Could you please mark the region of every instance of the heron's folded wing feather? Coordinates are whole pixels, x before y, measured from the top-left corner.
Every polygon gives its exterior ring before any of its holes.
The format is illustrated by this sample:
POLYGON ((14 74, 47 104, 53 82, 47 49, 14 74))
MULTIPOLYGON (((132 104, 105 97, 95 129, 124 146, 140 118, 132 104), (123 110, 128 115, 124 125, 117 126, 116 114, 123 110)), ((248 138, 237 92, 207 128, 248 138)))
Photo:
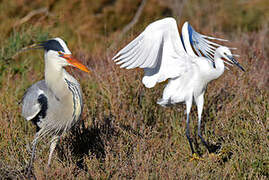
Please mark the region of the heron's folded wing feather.
POLYGON ((22 116, 27 120, 31 120, 36 117, 36 116, 41 110, 41 105, 39 101, 38 103, 38 97, 42 94, 44 94, 43 88, 39 88, 43 86, 44 86, 45 82, 44 81, 40 81, 36 83, 29 88, 28 88, 23 97, 22 102, 22 116))
POLYGON ((164 81, 169 78, 173 78, 179 76, 186 71, 186 63, 189 63, 186 57, 187 56, 181 43, 181 42, 176 21, 172 18, 167 18, 160 20, 156 21, 147 26, 147 27, 141 34, 122 49, 112 58, 117 64, 121 64, 121 68, 131 69, 137 67, 144 68, 145 74, 143 81, 146 87, 152 87, 158 82, 164 81))

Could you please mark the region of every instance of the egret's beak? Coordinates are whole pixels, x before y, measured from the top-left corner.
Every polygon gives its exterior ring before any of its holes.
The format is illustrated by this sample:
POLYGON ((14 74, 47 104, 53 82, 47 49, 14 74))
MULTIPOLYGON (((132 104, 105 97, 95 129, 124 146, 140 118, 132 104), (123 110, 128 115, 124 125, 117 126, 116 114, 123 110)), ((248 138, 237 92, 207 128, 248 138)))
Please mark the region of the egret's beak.
POLYGON ((227 55, 228 59, 234 64, 240 68, 241 70, 245 72, 244 68, 240 65, 238 61, 232 56, 227 55))
POLYGON ((71 55, 69 54, 65 54, 61 53, 59 56, 65 59, 66 59, 67 62, 73 66, 76 67, 81 70, 85 72, 90 73, 90 70, 84 65, 76 59, 71 55))

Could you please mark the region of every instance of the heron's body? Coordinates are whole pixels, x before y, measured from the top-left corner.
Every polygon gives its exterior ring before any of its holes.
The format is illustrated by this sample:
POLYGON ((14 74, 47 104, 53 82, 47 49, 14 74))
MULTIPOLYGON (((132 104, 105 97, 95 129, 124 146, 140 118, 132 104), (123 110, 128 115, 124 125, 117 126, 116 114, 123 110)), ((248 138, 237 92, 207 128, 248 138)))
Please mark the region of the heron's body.
POLYGON ((154 87, 156 83, 169 79, 168 83, 163 92, 163 96, 157 103, 163 106, 184 102, 186 105, 187 121, 186 134, 189 141, 192 152, 193 154, 194 151, 189 133, 189 115, 193 100, 195 101, 198 111, 198 135, 201 139, 204 145, 209 149, 209 147, 203 138, 200 131, 201 123, 201 119, 204 101, 204 94, 208 83, 222 75, 225 69, 224 62, 228 64, 236 64, 240 69, 244 70, 236 60, 234 59, 232 54, 228 48, 208 40, 213 40, 226 41, 222 39, 206 36, 198 33, 186 22, 184 23, 181 36, 180 37, 175 19, 171 18, 166 18, 154 22, 147 26, 145 30, 136 38, 116 54, 113 59, 117 64, 121 64, 120 68, 125 68, 129 69, 139 67, 144 69, 144 76, 142 80, 143 84, 148 88, 154 87), (201 57, 203 53, 205 57, 201 57), (226 60, 225 62, 222 58, 226 60))
POLYGON ((81 89, 79 83, 70 75, 63 69, 63 75, 60 75, 51 81, 45 76, 45 80, 41 80, 30 87, 27 91, 23 99, 22 114, 25 119, 35 121, 37 126, 39 130, 40 136, 47 134, 60 135, 68 130, 78 121, 83 108, 81 89), (56 87, 51 86, 48 84, 55 84, 56 87), (57 109, 57 111, 54 110, 57 109))
POLYGON ((69 130, 80 118, 83 106, 81 87, 77 80, 68 73, 63 67, 69 65, 74 66, 84 71, 89 72, 87 68, 74 58, 71 55, 71 53, 62 39, 58 38, 54 38, 38 45, 37 48, 44 48, 45 52, 45 79, 33 84, 26 92, 22 101, 22 115, 26 120, 31 121, 37 126, 37 130, 34 141, 33 140, 32 156, 29 166, 30 169, 34 158, 36 142, 46 135, 52 136, 48 165, 50 165, 53 152, 61 135, 69 130))

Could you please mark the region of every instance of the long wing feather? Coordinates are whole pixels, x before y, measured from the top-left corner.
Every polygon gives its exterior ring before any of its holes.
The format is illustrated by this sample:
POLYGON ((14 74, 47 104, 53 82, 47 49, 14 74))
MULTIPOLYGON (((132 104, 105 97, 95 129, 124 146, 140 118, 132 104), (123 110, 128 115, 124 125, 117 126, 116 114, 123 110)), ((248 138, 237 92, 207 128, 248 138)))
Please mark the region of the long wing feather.
POLYGON ((188 22, 186 22, 188 29, 189 40, 196 53, 199 55, 197 56, 205 56, 210 59, 213 60, 216 48, 221 46, 223 46, 219 44, 211 41, 209 40, 215 40, 225 42, 223 41, 227 41, 227 40, 219 38, 212 37, 200 34, 201 33, 196 32, 188 22), (202 53, 202 54, 200 53, 201 51, 202 53))
POLYGON ((167 18, 160 20, 156 21, 147 26, 145 30, 141 34, 122 49, 112 58, 117 64, 121 64, 121 68, 131 69, 137 67, 144 68, 145 75, 142 81, 148 88, 154 87, 157 82, 161 82, 169 78, 173 78, 179 76, 185 72, 186 72, 188 67, 191 67, 186 64, 191 63, 188 59, 188 55, 187 55, 181 42, 178 30, 177 24, 174 18, 167 18))

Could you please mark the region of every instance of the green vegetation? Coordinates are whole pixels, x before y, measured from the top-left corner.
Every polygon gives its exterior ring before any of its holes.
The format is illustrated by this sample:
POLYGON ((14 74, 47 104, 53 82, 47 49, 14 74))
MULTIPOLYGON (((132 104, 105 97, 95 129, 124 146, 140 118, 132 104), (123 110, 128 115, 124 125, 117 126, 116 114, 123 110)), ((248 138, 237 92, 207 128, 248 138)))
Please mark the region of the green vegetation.
MULTIPOLYGON (((192 109, 191 120, 192 136, 195 142, 195 148, 205 160, 189 162, 191 152, 185 134, 185 125, 184 104, 164 109, 155 103, 162 93, 164 82, 151 89, 146 89, 141 82, 143 72, 139 70, 123 70, 110 61, 116 50, 108 50, 111 44, 116 41, 123 27, 131 21, 141 1, 137 0, 60 1, 27 1, 1 0, 0 5, 0 112, 0 179, 21 179, 26 178, 24 170, 30 158, 30 145, 35 133, 34 126, 20 116, 20 101, 25 91, 30 85, 44 77, 43 51, 34 50, 17 53, 20 49, 35 42, 58 36, 66 40, 72 53, 94 72, 89 76, 72 68, 66 68, 81 82, 85 104, 82 118, 83 122, 63 137, 57 148, 50 169, 46 168, 49 146, 49 138, 38 144, 34 172, 37 179, 182 179, 261 179, 268 179, 269 175, 269 62, 268 28, 269 24, 269 0, 245 1, 222 0, 187 0, 178 22, 179 28, 186 19, 200 32, 230 40, 226 45, 239 48, 234 53, 242 55, 238 60, 246 70, 245 74, 233 66, 219 79, 209 84, 206 95, 206 100, 203 115, 203 135, 210 144, 222 144, 222 153, 218 155, 209 155, 197 136, 197 122, 196 107, 192 109), (22 21, 31 11, 47 7, 47 12, 41 11, 25 21, 22 21)), ((148 0, 139 21, 116 47, 118 49, 128 42, 146 27, 151 22, 160 18, 173 15, 172 0, 148 0)))

